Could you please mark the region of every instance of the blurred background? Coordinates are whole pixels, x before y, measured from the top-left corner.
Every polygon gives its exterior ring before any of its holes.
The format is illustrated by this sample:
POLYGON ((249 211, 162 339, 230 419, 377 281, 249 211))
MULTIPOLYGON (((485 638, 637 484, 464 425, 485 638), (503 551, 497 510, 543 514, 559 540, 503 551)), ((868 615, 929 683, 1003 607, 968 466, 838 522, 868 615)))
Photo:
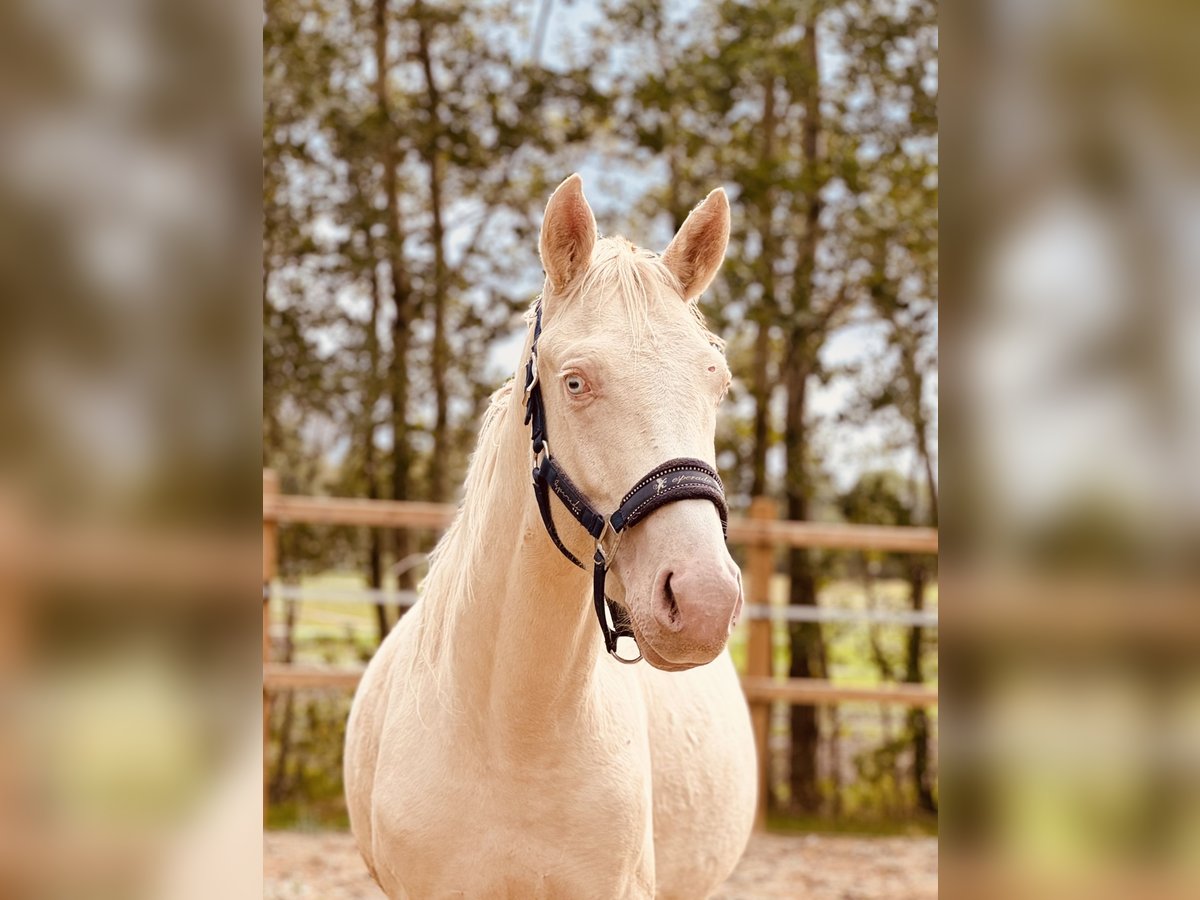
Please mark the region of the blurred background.
POLYGON ((255 897, 261 884, 259 706, 258 356, 259 195, 260 13, 240 2, 17 1, 0 5, 0 897, 255 897))
MULTIPOLYGON (((775 673, 946 692, 945 713, 871 703, 776 708, 771 717, 773 831, 941 832, 941 886, 949 896, 1193 896, 1200 877, 1200 589, 1200 335, 1197 114, 1200 7, 1182 0, 1006 2, 636 3, 235 3, 230 0, 20 0, 0 6, 0 890, 4 896, 258 896, 263 889, 259 469, 270 467, 286 494, 455 500, 483 396, 516 369, 521 313, 539 287, 535 232, 547 194, 570 171, 581 171, 602 230, 660 250, 690 206, 719 183, 730 193, 736 219, 728 263, 702 304, 737 377, 719 432, 720 464, 738 513, 765 495, 781 518, 943 527, 946 562, 912 553, 781 551, 771 560, 773 613, 772 644, 775 673)), ((346 666, 363 660, 400 613, 434 533, 280 523, 267 648, 273 659, 346 666)), ((344 823, 336 776, 346 691, 294 689, 271 696, 267 764, 269 841, 344 823)), ((932 896, 931 853, 876 836, 846 852, 791 837, 756 873, 802 859, 791 896, 932 896)), ((286 858, 272 896, 303 896, 309 856, 286 858)))
POLYGON ((946 3, 940 17, 945 73, 940 135, 945 157, 941 220, 943 363, 955 376, 942 382, 944 473, 944 553, 941 664, 943 683, 941 884, 951 895, 1018 897, 1192 896, 1200 883, 1200 474, 1200 279, 1200 204, 1196 104, 1200 62, 1200 6, 1173 2, 946 3))

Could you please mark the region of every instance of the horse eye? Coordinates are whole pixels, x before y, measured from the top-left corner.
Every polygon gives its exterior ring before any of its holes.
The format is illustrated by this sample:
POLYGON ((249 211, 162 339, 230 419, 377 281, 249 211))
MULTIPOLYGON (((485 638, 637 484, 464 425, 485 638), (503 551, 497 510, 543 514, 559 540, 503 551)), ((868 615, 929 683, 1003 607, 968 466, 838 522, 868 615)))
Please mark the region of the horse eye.
POLYGON ((586 388, 586 384, 582 378, 575 375, 566 377, 565 382, 568 392, 574 395, 578 395, 584 392, 586 388))

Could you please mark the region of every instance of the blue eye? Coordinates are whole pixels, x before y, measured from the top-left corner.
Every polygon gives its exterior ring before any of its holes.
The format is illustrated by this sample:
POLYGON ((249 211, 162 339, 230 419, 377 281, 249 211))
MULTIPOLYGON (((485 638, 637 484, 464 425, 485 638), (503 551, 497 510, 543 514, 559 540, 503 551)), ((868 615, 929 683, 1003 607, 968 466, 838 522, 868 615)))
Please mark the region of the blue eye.
POLYGON ((587 388, 586 382, 579 375, 571 375, 566 377, 565 384, 568 392, 574 395, 582 394, 587 388))

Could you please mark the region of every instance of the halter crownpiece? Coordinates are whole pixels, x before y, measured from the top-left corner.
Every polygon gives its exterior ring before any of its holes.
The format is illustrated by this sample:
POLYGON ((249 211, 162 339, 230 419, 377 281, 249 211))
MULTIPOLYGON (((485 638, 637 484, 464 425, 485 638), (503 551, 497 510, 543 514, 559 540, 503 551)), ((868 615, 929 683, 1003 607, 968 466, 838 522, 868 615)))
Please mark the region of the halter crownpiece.
POLYGON ((536 304, 535 326, 524 386, 525 424, 530 425, 534 460, 533 485, 540 514, 548 534, 559 551, 574 565, 586 571, 586 566, 563 544, 553 520, 549 498, 552 492, 595 541, 593 564, 593 602, 607 652, 622 663, 637 663, 643 656, 627 659, 617 655, 617 642, 622 636, 636 639, 626 612, 604 594, 606 574, 614 559, 624 532, 666 504, 691 499, 704 499, 713 502, 720 517, 723 533, 727 534, 728 514, 723 485, 715 469, 701 460, 686 458, 668 460, 647 473, 624 497, 615 512, 606 517, 595 509, 584 494, 558 465, 551 453, 546 433, 546 418, 537 365, 537 343, 542 331, 542 307, 540 297, 536 304))

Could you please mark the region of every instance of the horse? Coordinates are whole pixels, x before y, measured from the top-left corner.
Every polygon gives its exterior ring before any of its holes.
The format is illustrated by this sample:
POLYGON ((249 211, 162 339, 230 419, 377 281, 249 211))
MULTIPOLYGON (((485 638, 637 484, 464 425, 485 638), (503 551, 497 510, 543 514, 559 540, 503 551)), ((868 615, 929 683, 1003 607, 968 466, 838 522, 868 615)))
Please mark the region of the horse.
POLYGON ((695 304, 725 259, 730 225, 729 201, 719 187, 694 208, 660 257, 619 237, 600 237, 577 173, 552 192, 538 242, 545 277, 522 352, 525 390, 512 379, 494 394, 483 419, 456 518, 434 550, 420 598, 382 643, 365 671, 352 704, 345 746, 345 789, 352 831, 371 875, 391 898, 705 898, 731 874, 749 841, 756 803, 756 752, 747 708, 726 643, 743 605, 740 574, 723 541, 724 499, 713 494, 716 416, 731 379, 721 341, 706 328, 695 304), (625 510, 621 494, 633 484, 651 499, 677 470, 696 487, 614 535, 615 513, 583 528, 580 507, 625 510), (563 477, 541 495, 530 487, 530 466, 552 458, 563 477), (631 636, 644 663, 630 666, 627 640, 609 654, 606 640, 631 636), (530 440, 531 396, 538 401, 542 442, 530 440), (595 552, 595 579, 579 569, 595 552), (604 637, 598 640, 589 587, 604 637))

